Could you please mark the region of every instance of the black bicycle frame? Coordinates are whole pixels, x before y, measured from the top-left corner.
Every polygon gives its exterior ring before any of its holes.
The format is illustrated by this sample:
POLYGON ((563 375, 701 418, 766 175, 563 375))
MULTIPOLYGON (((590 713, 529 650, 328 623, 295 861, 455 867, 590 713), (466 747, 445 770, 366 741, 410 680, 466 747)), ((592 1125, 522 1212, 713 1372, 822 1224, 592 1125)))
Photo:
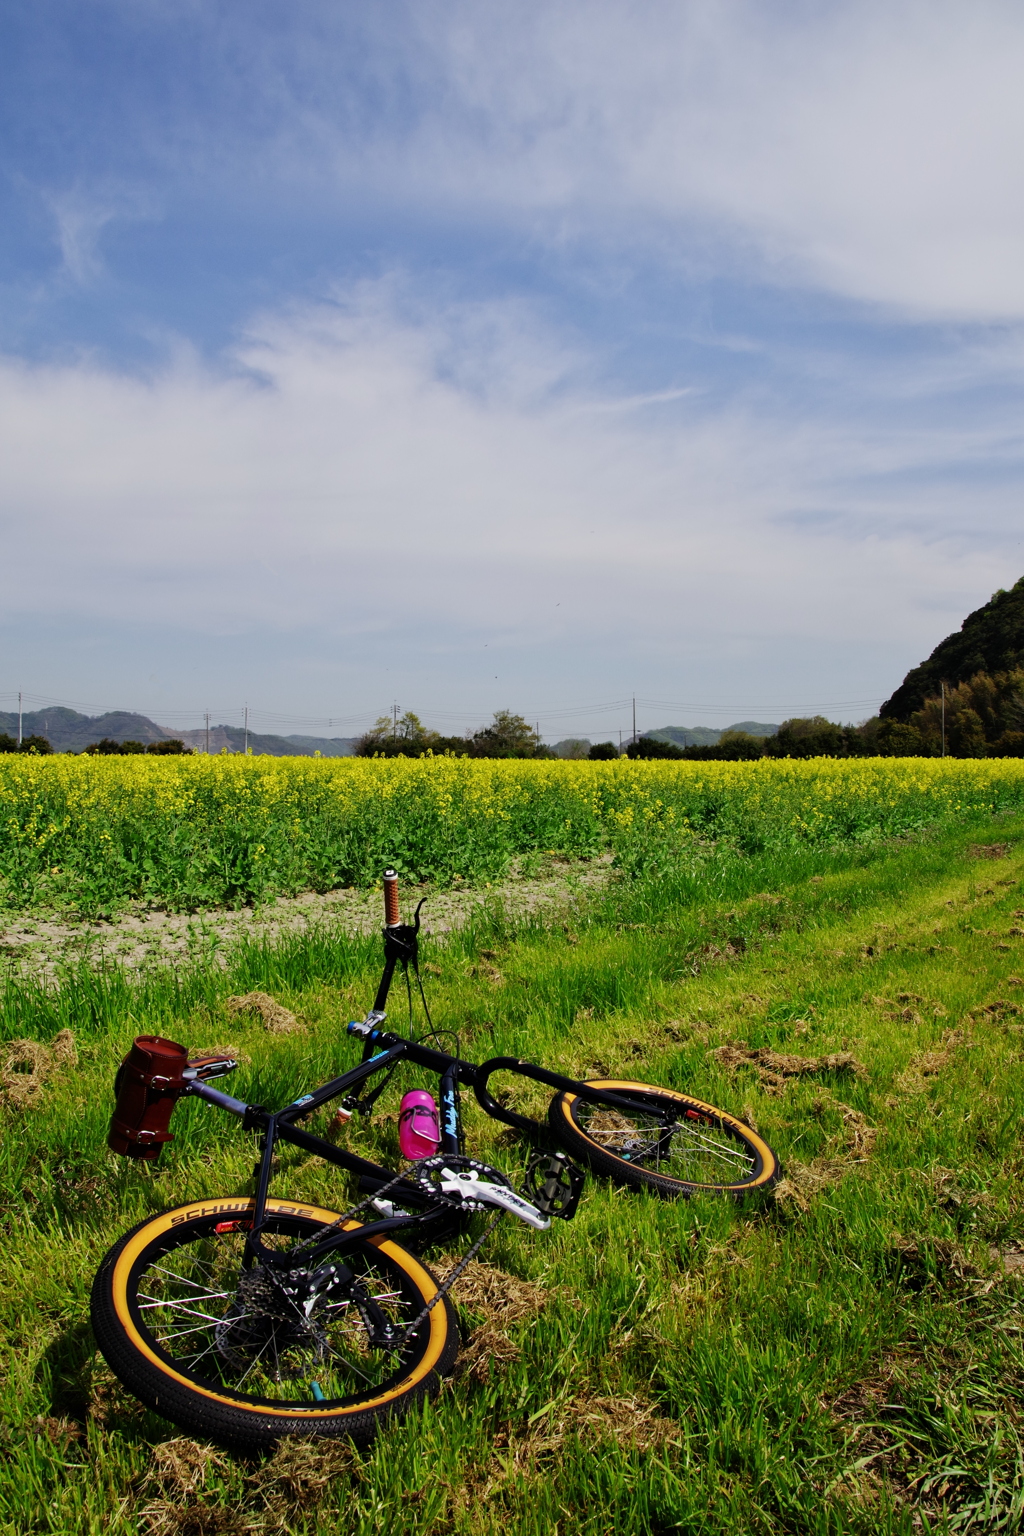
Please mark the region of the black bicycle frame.
MULTIPOLYGON (((627 1093, 608 1092, 511 1056, 495 1057, 477 1065, 449 1053, 381 1029, 395 965, 415 964, 417 927, 396 926, 385 930, 385 967, 373 1008, 363 1022, 349 1024, 348 1031, 364 1040, 363 1059, 357 1066, 275 1111, 240 1101, 197 1079, 186 1092, 241 1118, 244 1127, 263 1133, 251 1218, 247 1218, 246 1268, 258 1263, 285 1268, 292 1266, 290 1253, 266 1248, 259 1236, 264 1229, 276 1143, 288 1142, 360 1177, 370 1190, 391 1184, 395 1204, 425 1205, 425 1196, 415 1182, 300 1128, 299 1122, 335 1099, 347 1097, 375 1075, 405 1060, 438 1074, 439 1083, 442 1153, 458 1154, 462 1137, 458 1098, 459 1083, 470 1085, 481 1108, 490 1116, 521 1131, 536 1144, 548 1135, 543 1124, 500 1105, 487 1086, 493 1073, 507 1071, 608 1108, 663 1120, 667 1129, 672 1122, 672 1111, 630 1098, 627 1093)), ((321 1243, 303 1249, 303 1267, 371 1238, 423 1223, 437 1215, 437 1207, 427 1204, 427 1208, 332 1232, 321 1243)))

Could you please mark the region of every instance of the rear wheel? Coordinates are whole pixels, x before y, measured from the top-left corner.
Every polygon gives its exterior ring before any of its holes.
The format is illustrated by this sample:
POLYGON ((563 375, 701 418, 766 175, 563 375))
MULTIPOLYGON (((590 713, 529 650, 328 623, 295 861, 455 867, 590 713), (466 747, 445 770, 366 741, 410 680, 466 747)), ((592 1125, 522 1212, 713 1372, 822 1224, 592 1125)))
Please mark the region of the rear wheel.
POLYGON ((753 1130, 726 1112, 675 1091, 623 1080, 596 1080, 585 1085, 629 1098, 638 1107, 628 1111, 607 1107, 574 1092, 558 1093, 549 1108, 549 1122, 568 1151, 620 1184, 651 1188, 669 1197, 685 1196, 700 1190, 744 1194, 773 1184, 780 1169, 774 1152, 753 1130))
MULTIPOLYGON (((243 1267, 248 1200, 231 1197, 176 1208, 142 1222, 106 1255, 92 1288, 92 1323, 97 1342, 112 1369, 143 1403, 188 1431, 240 1449, 266 1448, 285 1435, 347 1436, 366 1444, 380 1424, 433 1392, 453 1366, 458 1346, 457 1320, 446 1296, 437 1302, 413 1334, 398 1346, 381 1347, 374 1339, 387 1324, 400 1333, 438 1293, 437 1281, 415 1257, 387 1238, 375 1237, 346 1250, 340 1259, 358 1277, 355 1287, 324 1287, 297 1302, 275 1282, 280 1271, 243 1267)), ((336 1212, 270 1199, 264 1243, 283 1249, 336 1221, 336 1212)))

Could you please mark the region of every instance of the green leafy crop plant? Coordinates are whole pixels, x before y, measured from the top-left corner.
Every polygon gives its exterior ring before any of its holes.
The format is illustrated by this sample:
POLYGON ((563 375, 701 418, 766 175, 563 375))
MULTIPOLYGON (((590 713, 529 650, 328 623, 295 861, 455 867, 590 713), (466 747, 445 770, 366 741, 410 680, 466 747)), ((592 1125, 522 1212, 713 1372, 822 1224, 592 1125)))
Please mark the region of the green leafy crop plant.
POLYGON ((709 848, 755 859, 823 847, 846 850, 931 827, 950 826, 1024 806, 1024 762, 1017 760, 888 759, 764 761, 745 763, 498 761, 443 758, 331 760, 185 756, 174 757, 30 756, 0 756, 0 910, 62 910, 88 918, 113 914, 130 902, 187 910, 259 903, 279 895, 372 884, 388 862, 408 879, 443 885, 497 882, 513 868, 548 856, 581 861, 605 851, 631 877, 670 873, 704 888, 713 868, 722 879, 727 865, 708 861, 709 848))

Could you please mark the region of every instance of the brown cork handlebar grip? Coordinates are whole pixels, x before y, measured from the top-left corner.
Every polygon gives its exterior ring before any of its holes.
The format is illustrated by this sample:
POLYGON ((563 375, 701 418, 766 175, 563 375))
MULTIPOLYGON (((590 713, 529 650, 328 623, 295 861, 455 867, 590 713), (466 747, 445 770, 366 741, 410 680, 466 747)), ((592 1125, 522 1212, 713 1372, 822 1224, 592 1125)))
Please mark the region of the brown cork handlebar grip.
POLYGON ((383 879, 384 885, 385 921, 387 927, 398 926, 400 922, 399 909, 398 878, 396 871, 388 868, 384 873, 383 879))

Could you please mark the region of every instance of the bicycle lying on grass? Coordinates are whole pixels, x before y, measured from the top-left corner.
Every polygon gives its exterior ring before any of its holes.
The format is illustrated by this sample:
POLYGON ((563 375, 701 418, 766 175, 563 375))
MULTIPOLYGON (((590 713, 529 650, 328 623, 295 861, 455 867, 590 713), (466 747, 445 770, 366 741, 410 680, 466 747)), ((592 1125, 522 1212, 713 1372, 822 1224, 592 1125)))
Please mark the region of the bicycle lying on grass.
POLYGON ((754 1131, 726 1112, 671 1089, 625 1080, 577 1081, 513 1057, 496 1057, 475 1065, 438 1047, 437 1030, 413 1040, 382 1028, 395 967, 405 971, 411 1009, 410 967, 417 978, 418 907, 413 925, 400 922, 396 875, 385 873, 385 964, 373 1009, 347 1030, 363 1042, 362 1061, 351 1070, 274 1111, 233 1098, 209 1084, 238 1065, 228 1057, 189 1058, 186 1047, 159 1037, 139 1036, 118 1072, 109 1146, 122 1155, 151 1161, 159 1156, 176 1102, 189 1095, 234 1115, 263 1138, 254 1192, 188 1203, 142 1221, 104 1257, 91 1293, 95 1339, 112 1369, 139 1399, 186 1430, 241 1449, 266 1448, 285 1435, 347 1435, 365 1444, 380 1424, 435 1390, 456 1359, 460 1335, 449 1292, 500 1220, 509 1213, 538 1231, 574 1214, 584 1178, 567 1153, 620 1183, 674 1197, 710 1190, 738 1196, 769 1186, 779 1174, 776 1155, 754 1131), (337 1100, 339 1120, 370 1111, 394 1071, 405 1062, 437 1075, 440 1109, 423 1089, 403 1097, 398 1136, 409 1166, 395 1172, 302 1128, 300 1122, 337 1100), (271 1195, 275 1148, 287 1142, 357 1176, 360 1202, 342 1213, 271 1195), (533 1148, 520 1191, 499 1169, 465 1155, 459 1087, 470 1087, 484 1112, 523 1133, 533 1148), (501 1072, 553 1087, 546 1126, 500 1103, 489 1084, 501 1072), (450 1274, 440 1282, 418 1257, 427 1247, 463 1234, 482 1211, 491 1219, 450 1274))

